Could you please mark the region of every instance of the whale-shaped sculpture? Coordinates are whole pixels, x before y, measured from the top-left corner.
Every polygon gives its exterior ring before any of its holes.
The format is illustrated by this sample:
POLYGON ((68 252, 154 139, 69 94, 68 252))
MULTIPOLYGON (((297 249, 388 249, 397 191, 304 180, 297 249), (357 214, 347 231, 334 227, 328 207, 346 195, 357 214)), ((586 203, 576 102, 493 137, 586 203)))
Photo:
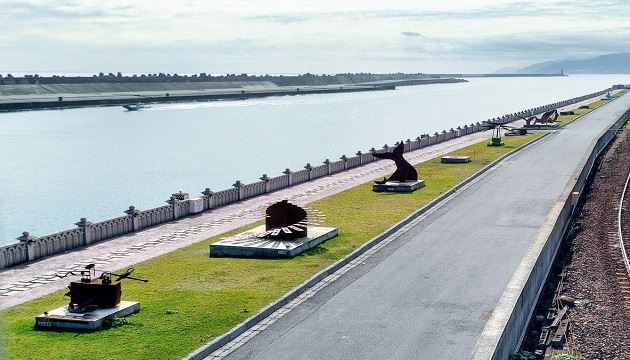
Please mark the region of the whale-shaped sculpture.
POLYGON ((397 168, 395 172, 388 178, 385 177, 382 181, 375 181, 376 184, 384 184, 387 182, 401 182, 418 181, 418 175, 416 169, 408 162, 403 158, 404 145, 402 141, 400 141, 399 145, 395 147, 391 153, 371 153, 375 158, 384 159, 389 159, 394 161, 397 168))

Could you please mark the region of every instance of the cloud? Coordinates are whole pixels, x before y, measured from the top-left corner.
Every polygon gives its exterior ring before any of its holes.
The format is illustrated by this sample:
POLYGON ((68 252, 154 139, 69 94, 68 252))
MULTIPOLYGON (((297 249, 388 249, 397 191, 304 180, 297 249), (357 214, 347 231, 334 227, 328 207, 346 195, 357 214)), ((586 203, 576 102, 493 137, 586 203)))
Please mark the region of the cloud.
MULTIPOLYGON (((198 63, 205 72, 210 65, 225 66, 217 72, 312 72, 353 70, 341 65, 355 66, 357 71, 398 71, 400 63, 416 72, 420 63, 442 68, 449 58, 472 69, 513 65, 570 57, 583 57, 630 50, 626 13, 630 13, 630 3, 626 0, 599 0, 596 7, 586 0, 449 0, 413 2, 407 0, 367 1, 338 0, 334 2, 319 0, 265 0, 264 5, 257 0, 236 0, 229 2, 214 2, 151 0, 121 0, 106 2, 99 0, 0 0, 0 71, 24 66, 30 69, 53 70, 64 64, 64 70, 78 68, 84 71, 118 70, 133 60, 138 67, 154 65, 169 72, 182 72, 198 63), (86 59, 87 53, 99 55, 86 59)), ((459 69, 441 68, 442 71, 464 71, 459 69)))
POLYGON ((418 32, 412 31, 405 31, 401 32, 401 35, 407 37, 423 37, 423 35, 418 32))
POLYGON ((124 18, 131 17, 131 14, 127 11, 132 9, 133 5, 124 5, 113 8, 108 8, 92 6, 85 6, 85 4, 64 1, 56 2, 9 1, 0 1, 4 14, 5 15, 22 17, 22 20, 27 19, 31 21, 44 20, 83 21, 111 17, 124 18))
POLYGON ((245 20, 250 20, 264 22, 274 22, 284 24, 298 23, 317 19, 322 15, 298 14, 287 14, 285 15, 279 14, 277 15, 261 15, 249 16, 245 17, 245 20))
POLYGON ((562 17, 613 14, 622 11, 630 10, 628 2, 624 0, 599 0, 596 7, 590 0, 554 1, 504 1, 493 3, 476 2, 472 6, 469 2, 464 6, 436 8, 425 6, 415 7, 406 5, 397 7, 374 9, 367 8, 342 9, 335 11, 319 11, 282 13, 248 16, 244 19, 251 20, 284 23, 304 22, 314 20, 323 21, 375 19, 420 20, 456 19, 461 20, 485 20, 503 18, 521 18, 528 17, 542 19, 548 17, 562 17))

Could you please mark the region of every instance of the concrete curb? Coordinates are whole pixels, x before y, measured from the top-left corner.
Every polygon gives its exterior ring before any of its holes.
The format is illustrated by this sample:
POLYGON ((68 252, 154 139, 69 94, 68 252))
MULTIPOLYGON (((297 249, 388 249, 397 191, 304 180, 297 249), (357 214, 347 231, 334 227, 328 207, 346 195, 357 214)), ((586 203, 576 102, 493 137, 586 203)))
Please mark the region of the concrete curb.
POLYGON ((589 154, 584 156, 577 168, 572 175, 572 180, 567 184, 553 207, 547 216, 545 223, 528 252, 524 257, 494 309, 479 338, 469 358, 471 360, 507 359, 510 353, 518 349, 526 333, 527 328, 554 259, 573 217, 573 211, 591 175, 597 160, 614 139, 614 134, 606 139, 610 131, 623 125, 630 116, 630 110, 627 110, 591 143, 591 150, 589 154))
POLYGON ((443 201, 447 201, 450 196, 487 172, 506 159, 510 157, 547 137, 552 132, 549 132, 539 137, 500 157, 484 167, 449 190, 375 237, 370 240, 354 251, 336 262, 288 292, 278 300, 270 304, 251 317, 236 326, 223 335, 217 338, 188 355, 185 359, 190 360, 201 360, 231 341, 309 289, 325 278, 338 270, 412 221, 443 201))

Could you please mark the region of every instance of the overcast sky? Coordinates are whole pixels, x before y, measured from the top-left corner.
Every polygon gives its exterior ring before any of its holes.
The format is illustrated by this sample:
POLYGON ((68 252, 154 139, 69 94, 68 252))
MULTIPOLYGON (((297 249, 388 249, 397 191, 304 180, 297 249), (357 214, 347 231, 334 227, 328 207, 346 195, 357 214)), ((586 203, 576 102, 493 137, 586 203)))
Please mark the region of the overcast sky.
POLYGON ((348 0, 221 0, 193 1, 162 0, 142 1, 85 0, 69 1, 0 1, 0 73, 24 71, 53 72, 102 72, 235 73, 441 72, 490 72, 503 67, 518 67, 541 61, 568 58, 582 58, 609 53, 630 51, 630 0, 564 1, 466 1, 444 0, 437 1, 383 0, 366 1, 348 0))

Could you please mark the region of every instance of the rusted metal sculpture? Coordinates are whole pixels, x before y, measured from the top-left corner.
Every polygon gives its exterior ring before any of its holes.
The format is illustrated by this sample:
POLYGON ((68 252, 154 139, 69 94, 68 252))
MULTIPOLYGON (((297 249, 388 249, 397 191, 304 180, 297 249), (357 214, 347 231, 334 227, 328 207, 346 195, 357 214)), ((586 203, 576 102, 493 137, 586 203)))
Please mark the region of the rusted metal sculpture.
POLYGON ((401 140, 391 153, 379 153, 373 152, 372 156, 379 159, 389 159, 394 161, 397 167, 395 172, 388 178, 385 177, 382 181, 375 181, 376 184, 384 184, 387 182, 399 182, 418 181, 418 175, 416 169, 408 162, 403 158, 404 144, 401 140))
POLYGON ((293 239, 307 236, 307 214, 305 210, 298 206, 288 202, 287 200, 283 200, 268 207, 266 211, 265 230, 264 237, 280 239, 293 239))
MULTIPOLYGON (((134 269, 130 267, 124 274, 117 274, 110 272, 102 272, 100 277, 96 278, 96 273, 94 264, 89 264, 80 272, 81 278, 79 281, 72 281, 68 287, 70 291, 65 295, 70 297, 70 302, 68 306, 68 312, 81 313, 90 312, 99 309, 107 309, 116 307, 121 301, 121 280, 128 279, 145 282, 149 280, 136 278, 130 276, 134 269), (112 280, 113 275, 116 279, 112 280)), ((65 274, 56 276, 63 278, 69 275, 78 275, 72 271, 65 274)))
POLYGON ((530 126, 536 123, 538 119, 537 118, 536 116, 532 116, 528 118, 524 117, 525 116, 517 115, 526 122, 526 126, 530 126))
POLYGON ((558 111, 556 109, 545 112, 538 121, 539 123, 544 124, 556 122, 556 121, 559 116, 558 111))
POLYGON ((557 109, 556 109, 545 112, 541 116, 539 120, 536 116, 532 116, 528 118, 521 116, 520 116, 522 119, 526 121, 526 125, 529 126, 534 125, 538 123, 543 124, 547 124, 556 122, 556 121, 559 116, 557 109))
POLYGON ((313 221, 322 221, 324 218, 323 214, 311 209, 306 209, 291 203, 287 200, 283 200, 268 207, 265 213, 265 232, 258 234, 257 238, 263 238, 283 240, 289 240, 307 237, 308 233, 308 225, 318 225, 313 221))

